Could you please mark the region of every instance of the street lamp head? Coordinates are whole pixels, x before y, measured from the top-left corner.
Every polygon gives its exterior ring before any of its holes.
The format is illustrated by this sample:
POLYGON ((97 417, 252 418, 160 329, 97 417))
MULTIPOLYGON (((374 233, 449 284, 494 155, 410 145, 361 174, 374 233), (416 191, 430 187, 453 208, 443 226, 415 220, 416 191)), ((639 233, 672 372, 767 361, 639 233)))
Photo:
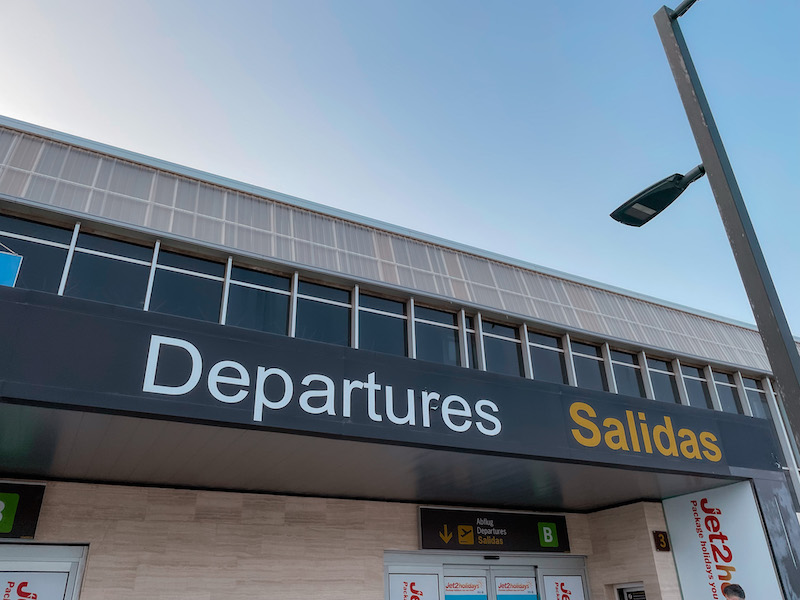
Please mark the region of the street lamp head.
POLYGON ((692 182, 700 178, 705 172, 703 165, 699 165, 684 175, 677 173, 673 174, 643 190, 612 212, 610 216, 617 221, 624 224, 637 227, 642 226, 669 206, 673 201, 679 197, 692 182))

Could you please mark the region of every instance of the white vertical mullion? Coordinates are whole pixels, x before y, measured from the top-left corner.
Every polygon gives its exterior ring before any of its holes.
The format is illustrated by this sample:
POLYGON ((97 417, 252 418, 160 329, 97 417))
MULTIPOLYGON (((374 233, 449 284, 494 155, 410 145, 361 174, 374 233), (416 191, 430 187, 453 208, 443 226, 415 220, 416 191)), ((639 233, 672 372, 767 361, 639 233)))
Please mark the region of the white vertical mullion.
POLYGON ((707 385, 711 398, 714 410, 723 411, 721 403, 718 392, 717 393, 716 383, 714 379, 712 370, 710 366, 706 365, 703 368, 704 375, 707 381, 707 385))
POLYGON ((351 336, 351 347, 355 349, 359 349, 359 338, 360 316, 359 307, 360 303, 359 290, 359 285, 354 285, 352 292, 352 307, 351 336))
POLYGON ((57 294, 63 296, 65 289, 68 276, 74 254, 80 227, 80 222, 78 222, 74 225, 71 241, 62 274, 57 294))
POLYGON ((466 317, 465 310, 461 309, 458 313, 459 341, 459 361, 461 366, 467 368, 469 367, 468 354, 468 336, 466 328, 466 317))
POLYGON ((603 343, 601 347, 601 352, 609 390, 612 393, 618 394, 618 389, 612 361, 610 348, 608 343, 603 343))
POLYGON ((520 333, 522 337, 522 348, 524 367, 525 377, 529 379, 533 379, 533 372, 532 363, 528 338, 528 333, 527 324, 523 323, 520 328, 520 333))
POLYGON ((298 272, 294 272, 292 277, 290 309, 289 314, 289 329, 288 336, 294 338, 296 335, 297 305, 297 300, 299 281, 299 276, 298 272))
POLYGON ((414 359, 417 357, 416 346, 415 323, 415 305, 413 297, 410 297, 407 303, 407 327, 408 349, 408 356, 414 359))
POLYGON ((745 415, 749 416, 753 416, 752 409, 749 402, 741 373, 737 370, 734 374, 734 379, 739 396, 741 405, 745 415))
POLYGON ((160 240, 156 240, 153 253, 148 280, 147 288, 143 310, 145 311, 149 311, 156 270, 160 248, 160 240))
POLYGON ((220 315, 220 324, 226 324, 228 301, 229 297, 230 283, 232 267, 232 258, 230 255, 227 260, 223 292, 222 305, 220 315))
POLYGON ((787 465, 789 472, 790 479, 793 485, 796 497, 800 498, 800 464, 798 464, 800 457, 796 452, 793 440, 786 428, 783 412, 778 404, 777 396, 774 391, 771 382, 767 376, 762 381, 766 395, 771 415, 787 465))
POLYGON ((681 404, 686 406, 690 405, 688 394, 683 376, 681 365, 679 359, 675 358, 672 362, 673 371, 675 375, 677 385, 681 404))
POLYGON ((475 325, 476 349, 478 364, 478 369, 482 371, 486 370, 485 350, 484 346, 482 320, 481 314, 478 312, 475 316, 475 325))
POLYGON ((645 391, 646 398, 651 399, 655 399, 655 394, 647 363, 647 358, 644 351, 640 351, 638 354, 638 358, 640 365, 640 371, 645 391))
POLYGON ((567 378, 569 386, 577 387, 577 379, 571 346, 571 339, 568 333, 565 333, 562 339, 562 341, 564 352, 565 363, 567 370, 567 378))

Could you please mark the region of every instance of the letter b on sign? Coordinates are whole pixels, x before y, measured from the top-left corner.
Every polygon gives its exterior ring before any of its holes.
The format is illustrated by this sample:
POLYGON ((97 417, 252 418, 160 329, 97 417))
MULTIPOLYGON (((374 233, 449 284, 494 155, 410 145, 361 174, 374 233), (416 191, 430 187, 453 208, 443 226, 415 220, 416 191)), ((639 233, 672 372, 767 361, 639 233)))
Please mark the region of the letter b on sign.
POLYGON ((538 525, 539 542, 542 547, 558 547, 559 544, 556 527, 556 523, 540 522, 538 525))
POLYGON ((10 533, 13 528, 16 513, 19 501, 19 495, 15 493, 0 493, 0 533, 10 533))

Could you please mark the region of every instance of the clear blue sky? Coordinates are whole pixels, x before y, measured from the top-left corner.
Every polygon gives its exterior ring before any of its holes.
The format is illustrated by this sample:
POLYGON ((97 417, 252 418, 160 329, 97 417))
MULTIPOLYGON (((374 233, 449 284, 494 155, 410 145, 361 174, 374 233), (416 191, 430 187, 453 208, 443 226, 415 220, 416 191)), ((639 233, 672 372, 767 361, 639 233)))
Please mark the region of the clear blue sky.
MULTIPOLYGON (((699 157, 652 19, 659 0, 569 1, 373 0, 187 1, 32 0, 0 4, 5 39, 0 47, 1 114, 218 174, 742 321, 754 322, 706 179, 694 184, 669 211, 642 229, 625 228, 607 218, 613 208, 653 181, 697 165, 699 157)), ((800 334, 800 35, 800 1, 700 0, 680 21, 795 335, 800 334)))

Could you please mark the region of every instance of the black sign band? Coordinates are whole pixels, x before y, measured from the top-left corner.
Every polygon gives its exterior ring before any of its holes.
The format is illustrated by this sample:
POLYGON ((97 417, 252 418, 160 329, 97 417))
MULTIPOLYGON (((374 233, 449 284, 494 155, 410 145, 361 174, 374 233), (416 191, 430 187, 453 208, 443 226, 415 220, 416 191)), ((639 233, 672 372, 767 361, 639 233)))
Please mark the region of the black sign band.
POLYGON ((569 545, 565 517, 558 515, 546 515, 526 513, 493 512, 420 508, 421 548, 456 551, 521 552, 569 552, 569 545))

